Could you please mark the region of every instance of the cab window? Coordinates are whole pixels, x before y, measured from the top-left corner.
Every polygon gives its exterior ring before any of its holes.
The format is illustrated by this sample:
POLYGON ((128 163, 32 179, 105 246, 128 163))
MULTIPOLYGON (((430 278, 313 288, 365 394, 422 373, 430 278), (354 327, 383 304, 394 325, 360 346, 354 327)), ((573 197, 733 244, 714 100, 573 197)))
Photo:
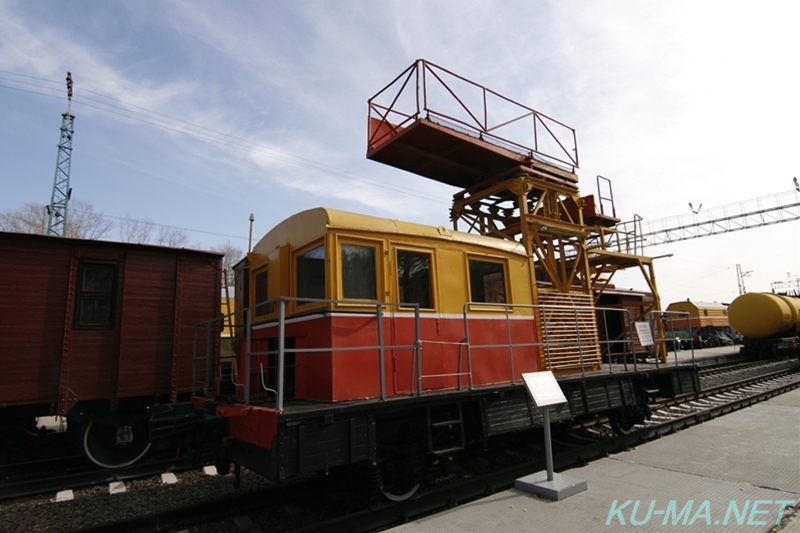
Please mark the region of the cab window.
POLYGON ((504 266, 502 263, 473 259, 469 259, 470 297, 472 302, 498 303, 506 303, 506 288, 504 270, 504 266))
POLYGON ((264 270, 255 274, 255 301, 256 305, 255 314, 257 316, 264 316, 272 312, 272 306, 264 303, 268 300, 268 271, 264 270))
POLYGON ((431 255, 428 253, 397 250, 397 273, 399 302, 417 304, 422 308, 433 308, 431 294, 431 255))
POLYGON ((377 299, 376 256, 376 247, 352 244, 341 244, 342 291, 343 297, 347 299, 368 299, 373 300, 377 299))
POLYGON ((297 276, 297 296, 300 298, 308 298, 325 299, 325 246, 322 245, 318 247, 308 251, 296 258, 297 276))

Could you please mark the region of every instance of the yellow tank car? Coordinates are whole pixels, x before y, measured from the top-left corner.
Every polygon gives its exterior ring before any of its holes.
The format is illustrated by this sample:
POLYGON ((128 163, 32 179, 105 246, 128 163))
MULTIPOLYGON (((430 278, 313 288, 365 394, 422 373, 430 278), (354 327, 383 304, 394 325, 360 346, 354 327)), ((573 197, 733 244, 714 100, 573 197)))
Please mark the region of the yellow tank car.
POLYGON ((800 299, 769 293, 747 293, 736 298, 729 307, 729 318, 731 326, 745 337, 753 339, 763 339, 796 329, 800 320, 800 299))

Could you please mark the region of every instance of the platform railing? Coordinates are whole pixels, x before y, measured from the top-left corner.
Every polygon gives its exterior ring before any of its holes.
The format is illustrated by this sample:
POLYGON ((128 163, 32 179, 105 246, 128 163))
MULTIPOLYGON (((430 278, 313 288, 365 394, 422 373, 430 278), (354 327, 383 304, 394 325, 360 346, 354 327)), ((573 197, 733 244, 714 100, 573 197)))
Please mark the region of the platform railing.
POLYGON ((642 218, 638 215, 634 215, 632 220, 620 223, 613 228, 599 228, 596 233, 589 236, 587 242, 587 248, 592 249, 599 249, 631 255, 643 255, 644 243, 641 226, 642 222, 642 218))
POLYGON ((563 123, 424 59, 418 59, 391 82, 368 100, 370 121, 375 120, 380 125, 368 129, 368 147, 377 146, 419 118, 424 118, 528 157, 539 157, 548 162, 563 165, 574 171, 579 165, 575 130, 563 123))
MULTIPOLYGON (((239 343, 247 376, 231 375, 232 385, 246 405, 260 393, 274 396, 276 409, 282 410, 286 396, 286 354, 298 353, 375 351, 379 373, 379 398, 386 401, 386 350, 412 350, 412 358, 410 394, 420 396, 425 391, 424 380, 438 378, 457 378, 457 389, 461 390, 464 377, 470 391, 475 387, 473 376, 474 361, 481 351, 504 352, 508 355, 509 373, 508 382, 514 384, 521 380, 515 361, 515 351, 529 347, 544 359, 545 370, 580 370, 581 376, 605 363, 609 374, 628 369, 631 360, 634 372, 638 370, 637 337, 635 322, 629 309, 615 307, 515 304, 468 302, 463 305, 462 316, 464 331, 463 340, 445 344, 458 344, 456 372, 426 374, 422 348, 425 342, 443 342, 423 339, 419 305, 403 303, 375 303, 303 298, 278 298, 236 311, 242 316, 235 321, 243 342, 239 343), (372 317, 376 325, 375 344, 350 346, 286 347, 287 306, 289 302, 327 305, 358 306, 359 310, 346 309, 349 315, 372 317), (390 344, 385 341, 383 328, 386 308, 394 308, 413 313, 414 339, 412 344, 390 344), (476 341, 475 334, 478 321, 488 319, 505 322, 495 330, 505 330, 505 339, 496 336, 490 343, 476 341), (256 349, 252 332, 253 328, 275 328, 276 346, 272 349, 256 349), (272 310, 276 318, 253 326, 251 318, 255 308, 272 310), (269 357, 274 355, 275 389, 271 388, 264 376, 264 366, 269 367, 269 357), (590 313, 593 322, 602 324, 602 333, 585 334, 590 313), (466 372, 462 368, 462 348, 466 351, 466 372), (255 384, 258 388, 254 395, 252 371, 258 372, 255 384), (610 323, 621 324, 613 332, 608 328, 610 323), (522 322, 523 327, 512 327, 512 322, 522 322), (557 320, 547 319, 557 315, 557 320)), ((198 325, 196 331, 192 372, 193 394, 201 393, 210 398, 218 357, 213 357, 214 343, 213 335, 218 334, 222 321, 229 320, 229 314, 198 325), (202 379, 198 379, 198 366, 202 367, 202 379)), ((666 332, 663 337, 654 336, 654 345, 670 342, 675 335, 671 322, 689 315, 684 312, 654 311, 646 319, 651 330, 666 332), (652 327, 657 319, 664 325, 661 329, 652 327)), ((311 313, 332 312, 328 306, 311 313)), ((656 368, 661 364, 656 356, 656 368)), ((679 364, 676 350, 675 365, 679 364)))
MULTIPOLYGON (((380 400, 386 400, 385 365, 385 350, 412 350, 414 365, 417 370, 418 393, 421 393, 421 351, 422 347, 419 304, 386 302, 366 303, 362 301, 283 297, 259 303, 237 311, 242 317, 233 322, 243 325, 243 352, 239 356, 244 358, 243 368, 251 372, 255 363, 259 363, 258 384, 263 391, 275 394, 276 410, 283 410, 286 389, 285 385, 286 355, 293 353, 315 353, 345 351, 376 351, 378 355, 380 400), (347 313, 353 316, 363 316, 374 317, 376 324, 376 344, 371 345, 286 348, 286 307, 289 302, 296 304, 312 304, 348 306, 347 313), (410 344, 386 344, 383 333, 384 308, 401 308, 407 312, 413 312, 414 322, 414 342, 410 344), (277 328, 277 347, 273 350, 253 350, 252 315, 257 308, 261 310, 277 310, 277 319, 257 324, 257 328, 277 328), (268 363, 270 355, 276 355, 276 389, 269 388, 263 374, 263 358, 268 363), (351 310, 354 305, 360 310, 351 310), (367 312, 366 308, 375 309, 367 312)), ((199 324, 196 328, 194 350, 194 363, 192 367, 192 395, 198 394, 198 384, 206 397, 210 396, 214 368, 212 350, 208 340, 222 321, 231 321, 228 314, 199 324), (204 363, 204 380, 198 380, 197 363, 204 363), (202 336, 206 339, 204 352, 199 342, 202 336), (203 330, 207 331, 205 335, 198 334, 203 330)), ((236 390, 242 390, 242 401, 246 404, 251 404, 252 384, 249 376, 242 376, 243 382, 233 381, 236 390)), ((331 308, 325 307, 318 310, 309 310, 313 313, 331 312, 331 308)))
MULTIPOLYGON (((600 358, 605 352, 608 362, 608 372, 613 373, 615 369, 614 360, 621 358, 624 370, 628 370, 628 361, 632 358, 635 371, 637 367, 633 322, 629 309, 608 307, 553 305, 510 304, 467 302, 462 308, 467 356, 467 364, 471 374, 475 352, 481 350, 506 350, 509 357, 511 374, 509 381, 514 384, 520 379, 514 366, 513 350, 521 348, 536 348, 544 357, 547 370, 555 370, 580 368, 582 377, 586 372, 586 368, 598 365, 597 355, 589 360, 588 354, 600 352, 600 358), (479 344, 474 341, 470 324, 487 316, 504 317, 506 324, 506 341, 479 344), (600 314, 604 330, 604 336, 582 336, 581 332, 585 327, 586 313, 600 314), (530 342, 519 342, 512 338, 511 321, 528 321, 531 325, 531 337, 537 340, 530 342), (608 326, 611 314, 619 314, 619 322, 626 325, 621 338, 612 338, 608 326), (555 359, 553 353, 562 348, 574 350, 573 364, 565 365, 555 359), (566 323, 561 319, 556 326, 545 318, 548 311, 572 316, 572 323, 566 323), (559 328, 558 337, 568 333, 573 336, 568 340, 554 340, 555 328, 559 328), (531 310, 531 314, 523 315, 520 310, 531 310), (485 313, 474 313, 480 309, 485 313), (541 322, 541 328, 536 327, 541 322)), ((473 380, 470 374, 469 387, 473 389, 473 380)))
MULTIPOLYGON (((666 345, 665 352, 669 358, 670 347, 674 355, 675 366, 679 366, 678 354, 680 341, 677 334, 680 330, 674 326, 674 321, 688 321, 690 317, 690 313, 682 311, 651 311, 648 316, 648 321, 651 331, 655 332, 654 339, 655 343, 654 350, 660 344, 666 345), (659 336, 657 332, 663 332, 663 337, 659 336)), ((696 363, 693 343, 690 347, 692 364, 696 363)), ((656 356, 656 366, 659 366, 659 358, 656 356)))

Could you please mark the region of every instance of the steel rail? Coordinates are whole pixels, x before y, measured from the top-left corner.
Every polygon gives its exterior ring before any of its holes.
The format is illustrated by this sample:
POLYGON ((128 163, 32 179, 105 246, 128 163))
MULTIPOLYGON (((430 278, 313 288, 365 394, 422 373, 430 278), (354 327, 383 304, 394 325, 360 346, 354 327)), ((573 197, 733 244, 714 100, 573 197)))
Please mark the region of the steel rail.
POLYGON ((18 498, 70 489, 82 488, 110 482, 144 478, 158 475, 167 471, 178 472, 194 469, 201 465, 209 464, 213 460, 213 456, 208 456, 205 461, 194 457, 188 457, 177 460, 173 458, 135 464, 123 469, 116 470, 100 469, 86 458, 82 462, 83 468, 72 472, 52 475, 15 482, 0 483, 0 501, 11 500, 18 498))

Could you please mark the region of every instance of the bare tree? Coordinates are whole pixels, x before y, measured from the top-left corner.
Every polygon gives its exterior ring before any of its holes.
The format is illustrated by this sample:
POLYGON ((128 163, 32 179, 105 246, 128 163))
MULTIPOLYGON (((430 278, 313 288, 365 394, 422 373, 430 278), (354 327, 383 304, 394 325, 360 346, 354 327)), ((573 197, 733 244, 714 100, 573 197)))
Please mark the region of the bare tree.
POLYGON ((26 233, 45 234, 47 230, 48 217, 45 206, 29 203, 27 203, 16 209, 4 211, 0 214, 0 230, 21 233, 26 233))
POLYGON ((67 236, 71 237, 87 239, 99 239, 107 235, 113 226, 113 222, 107 218, 103 213, 95 210, 92 203, 81 199, 71 200, 68 213, 67 236))
POLYGON ((212 248, 213 251, 219 252, 224 254, 223 263, 223 268, 225 271, 229 287, 234 285, 234 279, 233 266, 243 258, 245 254, 243 250, 229 241, 224 244, 218 245, 212 248))
POLYGON ((149 219, 136 219, 132 218, 128 215, 119 222, 119 231, 121 241, 141 244, 149 242, 155 223, 149 219))
POLYGON ((161 225, 159 228, 158 236, 155 242, 160 245, 172 247, 185 247, 189 241, 189 237, 186 231, 181 228, 161 225))
MULTIPOLYGON (((89 239, 99 239, 103 237, 109 232, 113 225, 111 221, 107 219, 103 213, 95 210, 94 206, 91 202, 79 199, 70 201, 68 214, 67 237, 89 239)), ((16 209, 0 212, 0 230, 24 233, 47 234, 48 217, 45 206, 39 204, 27 203, 16 209)))

